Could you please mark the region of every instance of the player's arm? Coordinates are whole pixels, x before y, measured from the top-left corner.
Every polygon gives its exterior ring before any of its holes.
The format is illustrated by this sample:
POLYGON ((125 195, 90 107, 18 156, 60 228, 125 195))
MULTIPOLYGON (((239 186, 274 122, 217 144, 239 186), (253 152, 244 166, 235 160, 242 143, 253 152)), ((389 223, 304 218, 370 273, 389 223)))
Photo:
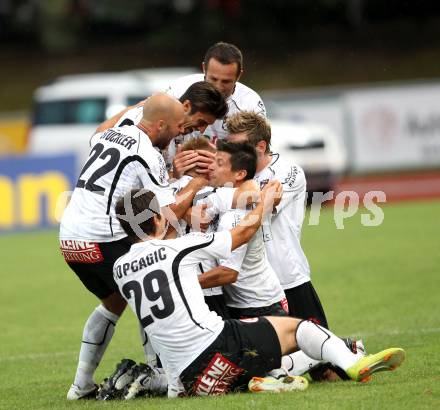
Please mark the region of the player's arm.
POLYGON ((172 174, 174 178, 179 178, 186 172, 191 169, 196 168, 198 173, 208 173, 208 168, 210 164, 214 161, 215 154, 211 152, 204 150, 184 150, 186 151, 181 151, 176 154, 173 160, 173 169, 172 174))
POLYGON ((282 197, 279 198, 277 202, 274 203, 274 213, 278 213, 290 203, 294 200, 300 208, 305 206, 306 184, 306 180, 304 172, 301 168, 296 166, 292 166, 288 174, 281 181, 283 189, 282 197))
POLYGON ((191 226, 195 230, 205 232, 211 221, 218 215, 228 210, 238 208, 245 209, 247 206, 260 200, 260 190, 257 183, 252 180, 247 180, 238 188, 219 188, 208 196, 198 201, 196 205, 188 209, 183 218, 187 224, 191 226))
POLYGON ((209 203, 202 203, 200 204, 194 205, 189 208, 188 209, 182 219, 190 226, 193 231, 205 232, 208 228, 215 215, 212 215, 209 211, 209 203))
POLYGON ((277 181, 270 181, 261 192, 261 200, 253 210, 247 214, 237 226, 230 230, 232 240, 231 251, 246 243, 251 239, 260 226, 264 215, 272 212, 274 200, 282 195, 282 185, 277 181))
MULTIPOLYGON (((240 270, 247 252, 247 243, 232 251, 227 259, 222 259, 218 260, 218 266, 199 275, 199 282, 203 288, 207 288, 225 285, 236 282, 240 270)), ((221 219, 219 229, 223 229, 223 222, 221 219)))
POLYGON ((260 190, 258 185, 256 181, 252 180, 246 180, 241 186, 234 190, 231 206, 225 208, 228 209, 234 209, 239 208, 243 209, 247 206, 257 202, 260 200, 260 190))
POLYGON ((238 271, 225 266, 218 266, 198 276, 199 282, 203 289, 215 287, 236 282, 238 275, 238 271))
POLYGON ((177 219, 182 219, 192 205, 193 200, 196 193, 201 189, 207 185, 207 180, 200 177, 196 177, 191 180, 186 187, 181 190, 175 197, 175 202, 169 205, 170 210, 174 213, 177 219))

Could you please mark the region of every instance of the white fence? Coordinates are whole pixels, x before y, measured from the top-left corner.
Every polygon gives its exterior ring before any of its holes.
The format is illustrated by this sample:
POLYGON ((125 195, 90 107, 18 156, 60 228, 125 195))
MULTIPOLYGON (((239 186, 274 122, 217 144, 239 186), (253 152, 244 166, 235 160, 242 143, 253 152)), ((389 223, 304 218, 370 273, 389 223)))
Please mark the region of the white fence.
POLYGON ((440 83, 431 83, 403 84, 393 85, 387 84, 371 87, 333 88, 300 92, 266 93, 263 97, 275 114, 290 118, 303 118, 310 121, 327 124, 342 138, 347 147, 349 170, 353 172, 371 172, 385 170, 398 170, 440 167, 440 83))

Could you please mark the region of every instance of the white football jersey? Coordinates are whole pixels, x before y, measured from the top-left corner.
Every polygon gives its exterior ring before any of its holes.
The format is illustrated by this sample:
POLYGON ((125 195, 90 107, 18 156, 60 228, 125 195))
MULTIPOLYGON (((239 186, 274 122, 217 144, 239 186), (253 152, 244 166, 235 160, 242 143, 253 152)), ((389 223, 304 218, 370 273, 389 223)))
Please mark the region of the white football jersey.
MULTIPOLYGON (((194 132, 183 135, 179 135, 172 140, 167 148, 163 150, 162 154, 165 160, 168 169, 171 169, 173 159, 177 152, 177 147, 183 144, 189 140, 200 136, 200 131, 192 131, 194 132)), ((136 106, 129 110, 117 121, 116 126, 137 125, 141 120, 143 116, 143 106, 136 106)))
POLYGON ((193 233, 171 240, 161 240, 155 239, 134 244, 128 253, 117 260, 114 266, 114 278, 122 294, 136 314, 145 330, 154 350, 158 355, 166 372, 173 379, 177 378, 185 368, 193 362, 220 334, 224 326, 224 322, 215 312, 211 312, 206 304, 198 279, 198 264, 203 260, 215 258, 228 258, 231 251, 232 238, 229 231, 212 234, 193 233))
POLYGON ((147 134, 135 126, 127 126, 118 128, 112 128, 100 133, 95 134, 91 139, 91 152, 82 170, 70 201, 63 214, 60 227, 60 239, 66 239, 85 240, 95 242, 109 242, 118 240, 126 236, 116 217, 114 208, 117 200, 131 189, 144 188, 154 191, 161 207, 175 202, 173 192, 168 183, 168 175, 163 157, 153 146, 147 134))
MULTIPOLYGON (((223 139, 227 137, 227 133, 225 123, 225 119, 231 115, 241 111, 252 111, 266 116, 266 112, 264 104, 261 98, 254 90, 237 81, 233 94, 227 98, 228 112, 224 118, 216 120, 213 124, 208 126, 204 134, 210 137, 212 141, 218 139, 223 139)), ((172 84, 166 92, 176 98, 180 98, 188 88, 190 86, 196 82, 205 81, 204 74, 192 74, 178 79, 172 84)))
POLYGON ((282 200, 276 209, 276 213, 272 215, 270 226, 262 226, 263 237, 269 261, 278 276, 283 289, 289 289, 310 281, 310 270, 308 262, 300 244, 302 224, 304 219, 306 198, 306 181, 303 169, 296 165, 289 165, 280 158, 278 154, 272 154, 272 161, 266 168, 257 173, 254 178, 259 183, 261 188, 272 179, 278 180, 282 184, 283 190, 282 200))
MULTIPOLYGON (((278 278, 267 259, 261 230, 258 230, 249 242, 232 251, 231 256, 227 259, 222 259, 218 260, 218 264, 232 269, 239 272, 236 283, 224 285, 224 293, 227 306, 236 308, 261 307, 269 306, 282 300, 285 295, 278 278)), ((218 226, 218 231, 222 231, 231 229, 236 226, 246 214, 246 210, 234 209, 221 214, 218 226)))
MULTIPOLYGON (((205 203, 209 206, 206 211, 209 216, 213 219, 206 232, 211 233, 216 232, 219 216, 222 213, 232 208, 232 205, 235 189, 226 187, 214 188, 208 186, 197 192, 192 203, 196 205, 198 204, 205 203)), ((193 178, 187 175, 183 175, 180 179, 173 181, 170 185, 176 194, 186 186, 193 178)), ((201 261, 199 265, 199 275, 217 266, 216 259, 201 261)), ((223 295, 223 290, 221 286, 217 287, 203 289, 203 294, 206 296, 223 295)), ((194 230, 188 227, 185 221, 180 221, 183 232, 193 232, 194 230)))

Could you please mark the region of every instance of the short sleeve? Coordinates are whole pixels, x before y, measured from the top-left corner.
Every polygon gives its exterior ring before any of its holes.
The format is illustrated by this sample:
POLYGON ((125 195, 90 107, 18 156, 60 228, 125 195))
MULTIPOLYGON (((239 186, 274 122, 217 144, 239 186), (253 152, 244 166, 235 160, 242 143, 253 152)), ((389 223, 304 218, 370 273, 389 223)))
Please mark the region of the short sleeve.
POLYGON ((161 207, 166 206, 175 202, 174 192, 168 181, 168 175, 165 163, 161 154, 151 147, 145 148, 140 152, 142 161, 138 166, 138 174, 142 187, 150 190, 155 193, 161 207))
POLYGON ((263 116, 266 117, 266 109, 264 104, 261 98, 258 95, 259 99, 256 105, 253 109, 254 112, 263 116))
POLYGON ((202 260, 223 259, 228 259, 231 253, 232 239, 230 231, 224 231, 211 234, 191 233, 181 238, 188 245, 185 252, 188 252, 187 259, 188 263, 196 263, 202 260), (194 245, 190 245, 193 241, 194 245))
POLYGON ((89 142, 89 146, 92 147, 94 146, 102 135, 104 133, 100 132, 95 134, 90 138, 89 142))
POLYGON ((207 204, 206 213, 212 218, 229 210, 232 209, 233 198, 236 190, 236 188, 221 187, 214 190, 210 192, 206 192, 204 196, 198 199, 197 204, 207 204))
POLYGON ((279 213, 286 205, 292 201, 296 201, 301 202, 301 206, 304 206, 306 187, 306 181, 305 177, 304 172, 300 167, 296 166, 292 166, 287 169, 287 171, 281 178, 277 178, 282 183, 283 193, 281 201, 276 208, 276 212, 279 213))
POLYGON ((126 125, 137 125, 140 121, 142 119, 143 113, 143 106, 141 105, 132 108, 122 115, 122 116, 117 122, 114 127, 118 127, 126 125))
POLYGON ((225 259, 219 259, 217 264, 234 270, 238 272, 240 271, 242 264, 246 254, 247 248, 247 244, 244 244, 232 251, 229 258, 225 259))

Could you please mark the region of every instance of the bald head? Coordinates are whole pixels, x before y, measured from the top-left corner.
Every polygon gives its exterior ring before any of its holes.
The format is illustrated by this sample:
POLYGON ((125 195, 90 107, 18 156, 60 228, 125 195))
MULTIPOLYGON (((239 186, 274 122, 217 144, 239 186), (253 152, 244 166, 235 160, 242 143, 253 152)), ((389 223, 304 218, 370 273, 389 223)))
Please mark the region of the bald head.
POLYGON ((185 116, 183 104, 176 99, 164 93, 157 93, 148 98, 143 105, 143 117, 139 124, 147 133, 153 145, 161 149, 165 149, 173 138, 184 132, 184 120, 185 116))
POLYGON ((157 93, 149 97, 145 102, 143 106, 143 119, 148 122, 156 122, 160 120, 175 119, 179 117, 184 115, 184 111, 183 106, 178 100, 164 93, 157 93))

